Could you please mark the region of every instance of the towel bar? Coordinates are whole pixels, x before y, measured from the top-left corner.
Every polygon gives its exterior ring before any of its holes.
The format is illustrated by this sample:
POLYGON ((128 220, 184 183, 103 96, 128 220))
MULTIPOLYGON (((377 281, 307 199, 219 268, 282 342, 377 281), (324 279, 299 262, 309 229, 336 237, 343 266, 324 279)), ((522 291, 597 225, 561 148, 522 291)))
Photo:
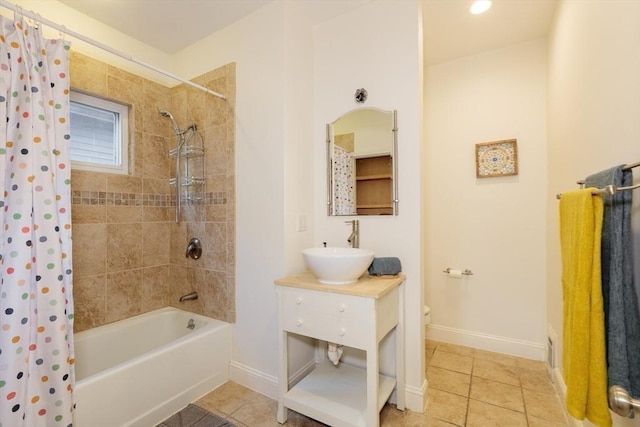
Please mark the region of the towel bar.
MULTIPOLYGON (((469 269, 465 269, 460 273, 463 275, 473 275, 473 272, 469 269)), ((444 270, 443 271, 443 272, 448 274, 449 273, 453 270, 449 267, 444 270)))
POLYGON ((611 386, 608 392, 608 401, 610 409, 617 414, 624 417, 628 417, 634 413, 640 413, 640 399, 632 398, 627 391, 627 390, 619 386, 611 386))

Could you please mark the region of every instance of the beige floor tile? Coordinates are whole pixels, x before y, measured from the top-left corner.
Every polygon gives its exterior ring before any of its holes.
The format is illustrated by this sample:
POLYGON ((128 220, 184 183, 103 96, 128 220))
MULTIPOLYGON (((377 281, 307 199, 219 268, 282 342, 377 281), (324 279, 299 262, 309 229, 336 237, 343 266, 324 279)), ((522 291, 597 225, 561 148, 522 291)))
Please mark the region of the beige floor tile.
POLYGON ((520 368, 538 372, 542 372, 547 373, 547 366, 545 362, 541 361, 534 360, 522 358, 516 358, 516 365, 520 368))
POLYGON ((467 411, 468 399, 464 397, 438 390, 429 390, 429 400, 426 411, 430 415, 435 419, 445 421, 458 426, 464 426, 467 411))
POLYGON ((475 349, 469 347, 452 344, 446 343, 440 343, 437 348, 440 351, 444 351, 449 353, 453 353, 462 356, 473 356, 475 352, 475 349))
POLYGON ((288 419, 286 423, 286 427, 326 427, 326 425, 320 422, 293 411, 289 411, 288 419))
POLYGON ((557 396, 532 390, 523 389, 523 394, 527 415, 549 421, 558 422, 566 422, 565 412, 557 396))
POLYGON ((408 411, 401 411, 397 409, 395 405, 387 403, 381 411, 380 416, 380 427, 389 427, 402 426, 405 424, 405 420, 408 414, 408 411))
POLYGON ((496 362, 483 359, 474 359, 473 370, 473 376, 475 376, 515 386, 520 386, 520 382, 518 373, 519 371, 515 365, 506 365, 496 362))
POLYGON ((256 399, 262 395, 230 381, 229 381, 201 398, 195 404, 214 413, 227 415, 232 413, 248 400, 256 399))
POLYGON ((231 417, 248 426, 255 427, 277 427, 281 425, 276 421, 277 402, 264 396, 260 397, 246 401, 236 410, 231 415, 231 417))
POLYGON ((513 356, 482 350, 476 350, 474 355, 476 359, 481 359, 488 360, 509 366, 516 366, 520 358, 513 356))
MULTIPOLYGON (((381 410, 380 427, 525 427, 569 427, 561 401, 547 375, 545 363, 531 360, 427 340, 425 344, 429 400, 425 413, 398 411, 394 405, 388 404, 381 410)), ((238 427, 284 427, 276 421, 277 402, 237 384, 229 382, 193 403, 227 419, 238 427)), ((327 427, 321 423, 290 410, 286 427, 327 427)))
POLYGON ((474 376, 471 383, 470 399, 476 400, 524 413, 525 408, 520 386, 514 386, 474 376))
MULTIPOLYGON (((442 420, 436 419, 429 413, 415 413, 409 411, 405 419, 403 427, 458 427, 457 425, 442 420)), ((395 425, 392 427, 397 427, 400 425, 395 425)))
POLYGON ((535 371, 524 369, 520 370, 520 382, 523 388, 541 392, 543 393, 555 395, 556 393, 554 386, 551 383, 546 371, 535 371))
POLYGON ((469 390, 471 381, 471 377, 470 375, 448 370, 434 366, 430 366, 427 371, 427 378, 429 389, 436 389, 460 395, 465 397, 469 397, 469 390))
POLYGON ((439 342, 427 339, 425 341, 425 350, 430 350, 431 353, 433 353, 439 344, 439 342))
POLYGON ((567 427, 570 425, 565 421, 560 421, 556 422, 538 418, 536 417, 528 416, 529 427, 567 427))
POLYGON ((461 356, 456 354, 444 352, 436 349, 430 361, 430 366, 435 366, 441 368, 463 373, 467 374, 471 374, 473 363, 473 358, 468 356, 461 356))
POLYGON ((527 427, 527 420, 525 414, 471 399, 469 402, 466 427, 527 427))

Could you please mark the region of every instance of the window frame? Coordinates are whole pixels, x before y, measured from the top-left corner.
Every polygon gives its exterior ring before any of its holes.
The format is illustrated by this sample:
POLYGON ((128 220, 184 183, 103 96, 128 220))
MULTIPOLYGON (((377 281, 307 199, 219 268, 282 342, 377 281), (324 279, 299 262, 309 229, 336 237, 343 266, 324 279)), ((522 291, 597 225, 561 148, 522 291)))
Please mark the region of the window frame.
MULTIPOLYGON (((116 125, 117 131, 115 137, 118 141, 114 141, 114 149, 120 152, 116 153, 120 160, 120 164, 105 164, 74 160, 71 160, 71 168, 77 170, 100 172, 114 174, 129 175, 129 120, 130 106, 119 102, 110 100, 94 95, 72 89, 70 93, 70 103, 80 104, 117 114, 116 125)), ((73 125, 71 120, 70 125, 70 133, 73 141, 73 125)))

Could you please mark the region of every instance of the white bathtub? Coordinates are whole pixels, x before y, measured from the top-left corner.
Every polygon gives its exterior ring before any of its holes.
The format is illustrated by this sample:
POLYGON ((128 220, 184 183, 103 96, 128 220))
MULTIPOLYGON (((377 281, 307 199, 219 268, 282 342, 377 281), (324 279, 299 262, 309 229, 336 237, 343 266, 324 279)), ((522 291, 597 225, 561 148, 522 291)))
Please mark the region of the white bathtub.
POLYGON ((224 322, 173 308, 168 307, 75 334, 76 406, 74 427, 147 427, 155 425, 209 391, 228 381, 231 341, 229 324, 224 322), (190 318, 195 320, 195 329, 186 328, 190 318))

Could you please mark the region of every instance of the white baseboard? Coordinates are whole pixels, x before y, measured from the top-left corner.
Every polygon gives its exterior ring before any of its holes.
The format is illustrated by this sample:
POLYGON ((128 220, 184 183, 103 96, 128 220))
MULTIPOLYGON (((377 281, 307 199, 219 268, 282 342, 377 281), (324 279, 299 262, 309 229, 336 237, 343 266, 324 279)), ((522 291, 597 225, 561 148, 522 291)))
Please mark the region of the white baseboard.
MULTIPOLYGON (((275 400, 278 400, 278 377, 264 373, 252 368, 233 361, 231 360, 229 376, 231 381, 255 391, 275 400)), ((289 384, 293 386, 315 368, 316 364, 316 360, 311 360, 299 370, 289 377, 289 384)))
MULTIPOLYGON (((278 377, 267 374, 231 360, 230 365, 229 379, 234 382, 266 396, 274 400, 278 400, 278 377)), ((415 412, 423 412, 426 406, 427 396, 427 381, 425 380, 421 387, 406 386, 405 390, 406 408, 415 412)), ((317 363, 316 360, 311 360, 306 365, 290 376, 289 381, 290 386, 298 382, 314 369, 317 363)))
POLYGON ((542 361, 546 360, 546 343, 536 343, 497 336, 431 324, 425 328, 425 335, 427 339, 453 344, 461 345, 489 351, 521 357, 529 359, 542 361))
POLYGON ((245 365, 240 364, 231 360, 229 376, 231 381, 276 400, 278 399, 278 378, 275 376, 266 374, 245 365))
POLYGON ((428 384, 425 378, 421 387, 405 386, 405 398, 406 408, 414 412, 423 413, 426 408, 428 397, 428 384))

